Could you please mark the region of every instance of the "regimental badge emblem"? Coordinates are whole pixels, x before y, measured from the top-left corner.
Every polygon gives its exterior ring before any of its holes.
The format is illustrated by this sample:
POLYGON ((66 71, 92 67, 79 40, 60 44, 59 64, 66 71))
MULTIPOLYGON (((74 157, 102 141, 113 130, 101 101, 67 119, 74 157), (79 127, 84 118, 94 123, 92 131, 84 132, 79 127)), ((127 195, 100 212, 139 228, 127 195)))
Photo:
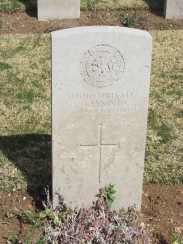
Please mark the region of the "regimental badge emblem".
POLYGON ((87 51, 86 51, 82 57, 80 64, 80 73, 84 81, 88 83, 88 84, 92 86, 101 88, 109 86, 113 84, 114 82, 119 80, 124 72, 125 66, 124 58, 123 57, 121 53, 115 48, 111 46, 103 44, 101 44, 93 47, 87 51))

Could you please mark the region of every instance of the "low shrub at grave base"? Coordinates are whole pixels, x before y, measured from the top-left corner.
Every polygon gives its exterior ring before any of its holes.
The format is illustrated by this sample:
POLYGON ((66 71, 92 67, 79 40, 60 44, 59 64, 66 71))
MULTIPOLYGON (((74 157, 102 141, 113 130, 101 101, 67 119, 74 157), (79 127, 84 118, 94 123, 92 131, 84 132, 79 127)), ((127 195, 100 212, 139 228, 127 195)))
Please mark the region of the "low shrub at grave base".
POLYGON ((173 244, 183 244, 183 241, 180 241, 179 243, 179 234, 173 234, 173 244))
POLYGON ((138 223, 136 218, 135 211, 135 207, 130 207, 126 213, 123 209, 118 212, 111 211, 108 204, 105 204, 102 200, 98 200, 98 202, 93 204, 93 206, 88 209, 83 208, 83 209, 61 206, 55 213, 55 219, 51 222, 49 226, 45 227, 45 235, 44 240, 46 239, 48 243, 104 243, 108 244, 111 243, 136 243, 139 238, 143 239, 146 244, 151 243, 146 237, 146 233, 138 223))
POLYGON ((38 239, 34 239, 33 243, 42 244, 64 244, 68 243, 81 244, 89 244, 93 243, 98 244, 109 244, 113 243, 136 244, 141 243, 150 244, 150 240, 147 235, 149 233, 143 228, 139 222, 137 213, 135 211, 135 206, 129 207, 127 211, 121 209, 117 212, 110 209, 111 205, 115 198, 114 193, 115 195, 114 185, 111 184, 104 189, 100 189, 98 199, 90 208, 82 208, 70 206, 66 204, 62 195, 58 194, 59 200, 59 204, 54 211, 49 195, 49 191, 47 191, 47 201, 43 203, 45 210, 41 212, 35 217, 33 217, 31 211, 23 209, 21 211, 22 221, 29 221, 31 224, 30 232, 27 238, 23 240, 21 240, 16 236, 10 233, 6 233, 6 237, 10 243, 32 243, 34 232, 37 232, 38 228, 40 234, 40 226, 44 227, 44 233, 39 235, 38 239))
POLYGON ((115 198, 114 195, 116 191, 114 189, 114 185, 109 184, 109 187, 100 190, 99 199, 89 208, 81 208, 66 205, 63 196, 59 194, 59 204, 55 211, 51 210, 51 205, 48 197, 47 203, 43 205, 45 205, 46 210, 42 212, 40 216, 48 216, 52 219, 47 222, 45 229, 45 235, 44 240, 48 243, 102 243, 107 243, 105 244, 114 243, 138 243, 138 240, 141 240, 141 243, 147 244, 151 242, 147 236, 147 231, 143 230, 141 226, 138 222, 138 217, 135 211, 135 207, 129 207, 127 212, 122 209, 118 211, 120 212, 112 211, 110 208, 111 204, 115 198))

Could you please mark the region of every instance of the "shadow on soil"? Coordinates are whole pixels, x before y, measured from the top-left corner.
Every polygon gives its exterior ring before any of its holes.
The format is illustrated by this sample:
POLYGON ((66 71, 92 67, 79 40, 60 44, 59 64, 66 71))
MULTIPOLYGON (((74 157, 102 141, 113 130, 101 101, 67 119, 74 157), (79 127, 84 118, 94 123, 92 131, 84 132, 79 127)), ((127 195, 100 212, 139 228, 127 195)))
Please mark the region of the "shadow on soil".
POLYGON ((15 165, 15 167, 21 171, 27 183, 28 189, 29 194, 33 196, 36 192, 43 195, 44 198, 46 188, 51 188, 51 135, 27 134, 23 135, 0 136, 0 149, 7 158, 11 162, 15 165))
POLYGON ((149 10, 157 16, 162 16, 160 17, 164 16, 164 1, 166 0, 143 0, 144 2, 148 4, 149 8, 149 10))
POLYGON ((156 10, 154 9, 159 10, 163 10, 164 6, 164 4, 165 0, 142 0, 149 5, 150 10, 156 10))
POLYGON ((23 3, 25 6, 25 12, 31 17, 37 17, 37 0, 19 0, 19 2, 23 3))
POLYGON ((163 236, 164 235, 158 234, 155 235, 157 239, 159 244, 169 244, 165 239, 163 236))

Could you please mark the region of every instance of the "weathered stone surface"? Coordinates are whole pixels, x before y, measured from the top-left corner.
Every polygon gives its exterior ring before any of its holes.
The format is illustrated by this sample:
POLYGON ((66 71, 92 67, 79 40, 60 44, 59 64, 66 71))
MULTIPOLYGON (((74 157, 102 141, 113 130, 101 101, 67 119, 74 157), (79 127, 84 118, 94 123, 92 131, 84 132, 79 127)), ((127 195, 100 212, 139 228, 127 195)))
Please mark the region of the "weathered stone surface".
POLYGON ((64 196, 66 201, 81 206, 90 206, 100 188, 114 183, 117 191, 113 207, 116 209, 136 204, 140 210, 141 202, 145 145, 149 90, 150 76, 152 39, 149 33, 141 30, 119 27, 78 27, 80 28, 67 29, 51 33, 52 39, 52 136, 53 170, 53 199, 55 207, 59 197, 55 194, 58 190, 64 196))
POLYGON ((164 14, 166 19, 183 19, 183 0, 165 0, 164 10, 164 14))
POLYGON ((80 0, 38 0, 37 7, 38 5, 38 20, 56 19, 73 18, 79 18, 80 16, 80 0))

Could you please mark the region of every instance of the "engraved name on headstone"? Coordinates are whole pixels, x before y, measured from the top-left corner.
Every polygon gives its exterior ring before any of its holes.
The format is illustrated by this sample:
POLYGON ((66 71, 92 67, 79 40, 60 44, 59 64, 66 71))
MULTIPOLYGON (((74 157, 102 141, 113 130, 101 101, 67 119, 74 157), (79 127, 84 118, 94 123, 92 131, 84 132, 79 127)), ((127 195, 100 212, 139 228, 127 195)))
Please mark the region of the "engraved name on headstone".
POLYGON ((126 208, 135 204, 140 211, 141 201, 146 131, 151 61, 151 52, 152 38, 148 32, 139 30, 119 27, 103 27, 81 27, 53 32, 51 33, 52 39, 52 133, 53 175, 53 197, 54 207, 58 202, 58 191, 64 196, 66 201, 81 206, 90 206, 101 188, 114 183, 117 191, 113 208, 117 209, 122 207, 126 208))

